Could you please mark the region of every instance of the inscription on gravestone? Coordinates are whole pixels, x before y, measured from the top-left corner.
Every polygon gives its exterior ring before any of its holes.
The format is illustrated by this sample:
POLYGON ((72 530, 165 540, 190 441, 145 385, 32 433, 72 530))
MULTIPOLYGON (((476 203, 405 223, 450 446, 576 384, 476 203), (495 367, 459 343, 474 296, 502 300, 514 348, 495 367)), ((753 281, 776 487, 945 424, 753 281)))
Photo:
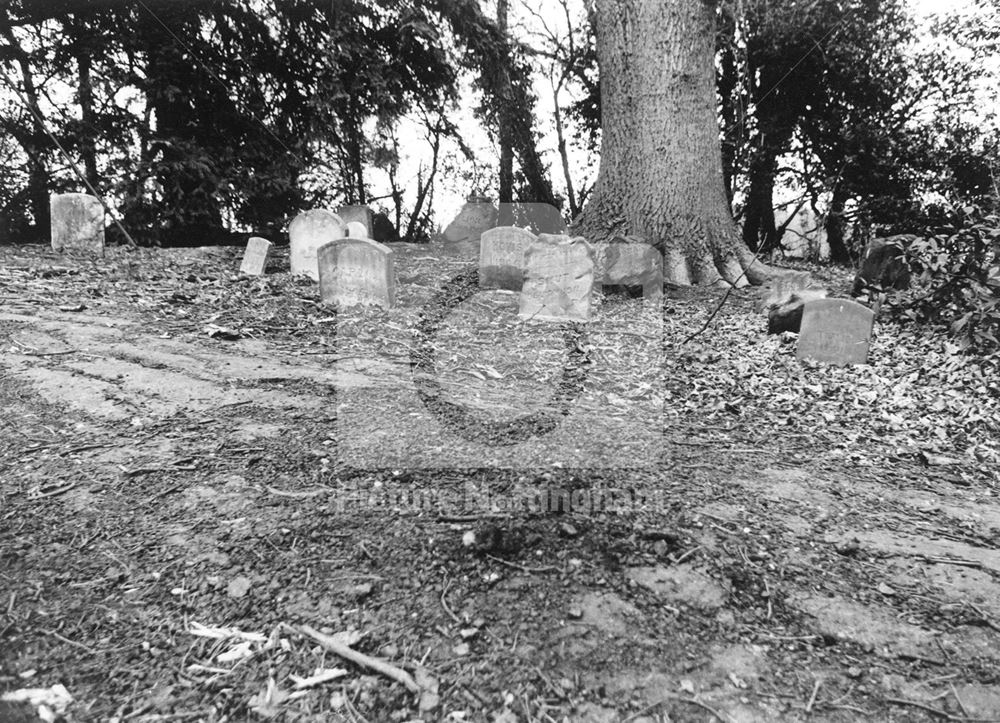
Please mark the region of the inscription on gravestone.
POLYGON ((377 305, 389 309, 395 304, 396 281, 393 252, 384 245, 369 239, 344 238, 332 241, 320 247, 318 254, 321 299, 325 303, 344 307, 358 305, 377 305))
POLYGON ((319 279, 317 256, 317 250, 321 245, 345 236, 343 220, 336 214, 324 209, 317 209, 300 213, 291 223, 288 230, 290 245, 290 270, 292 274, 304 274, 315 280, 319 279))
POLYGON ((866 307, 852 300, 831 298, 811 300, 804 305, 802 321, 797 346, 797 358, 801 360, 809 358, 822 363, 841 366, 867 363, 870 341, 874 320, 874 313, 866 307))
POLYGON ((272 243, 264 238, 258 237, 251 237, 248 241, 239 271, 242 273, 250 275, 262 275, 265 271, 270 251, 272 247, 272 243))
POLYGON ((594 280, 594 251, 582 237, 572 238, 560 235, 540 234, 538 238, 530 244, 526 252, 524 280, 519 300, 519 314, 520 318, 556 321, 587 321, 590 317, 590 303, 594 280))
POLYGON ((51 241, 52 249, 58 252, 67 251, 85 251, 103 254, 105 239, 105 218, 104 209, 99 199, 91 195, 80 193, 67 193, 65 194, 54 194, 50 197, 51 241))
POLYGON ((479 279, 480 287, 486 289, 501 289, 520 291, 522 287, 526 252, 530 244, 536 240, 536 236, 526 229, 510 226, 503 226, 483 231, 480 240, 479 279))

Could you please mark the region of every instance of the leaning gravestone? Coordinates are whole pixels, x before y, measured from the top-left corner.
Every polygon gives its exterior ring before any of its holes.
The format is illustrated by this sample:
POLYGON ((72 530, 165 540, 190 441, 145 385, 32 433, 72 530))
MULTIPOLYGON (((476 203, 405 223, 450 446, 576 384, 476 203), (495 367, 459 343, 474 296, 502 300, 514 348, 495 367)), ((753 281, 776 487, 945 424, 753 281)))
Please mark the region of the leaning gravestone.
POLYGON ((289 226, 288 232, 290 243, 290 270, 292 274, 305 274, 318 281, 317 249, 326 243, 345 236, 344 223, 338 215, 324 209, 317 209, 304 212, 295 217, 289 226))
POLYGON ((797 359, 802 360, 808 358, 823 363, 841 366, 867 363, 870 341, 874 320, 874 312, 853 300, 834 298, 811 300, 803 306, 803 313, 797 348, 797 359))
POLYGON ((104 209, 99 199, 91 195, 80 193, 67 193, 65 194, 53 194, 50 199, 51 233, 51 246, 56 252, 69 251, 85 251, 103 254, 105 239, 105 218, 104 209))
POLYGON ((262 275, 265 271, 270 251, 272 247, 272 243, 264 238, 258 237, 251 237, 248 241, 239 271, 242 273, 250 275, 262 275))
POLYGON ((321 299, 325 303, 344 307, 358 305, 376 305, 391 309, 395 302, 396 278, 392 249, 370 239, 343 238, 328 242, 318 249, 319 276, 321 299))
POLYGON ((536 319, 552 321, 587 321, 590 317, 590 303, 594 282, 595 252, 582 237, 571 238, 563 235, 540 234, 529 246, 525 255, 524 279, 519 301, 519 317, 526 319, 536 319))
POLYGON ((354 222, 364 225, 365 233, 361 238, 373 238, 373 211, 366 205, 346 205, 340 207, 337 212, 343 221, 345 225, 354 222))
POLYGON ((480 239, 479 280, 480 287, 486 289, 502 289, 518 291, 522 288, 525 264, 525 254, 530 244, 536 240, 536 236, 525 229, 512 226, 501 226, 482 232, 480 239))
POLYGON ((641 287, 643 298, 653 301, 661 301, 663 293, 663 261, 660 252, 648 243, 611 243, 600 245, 597 250, 598 283, 603 286, 641 287))

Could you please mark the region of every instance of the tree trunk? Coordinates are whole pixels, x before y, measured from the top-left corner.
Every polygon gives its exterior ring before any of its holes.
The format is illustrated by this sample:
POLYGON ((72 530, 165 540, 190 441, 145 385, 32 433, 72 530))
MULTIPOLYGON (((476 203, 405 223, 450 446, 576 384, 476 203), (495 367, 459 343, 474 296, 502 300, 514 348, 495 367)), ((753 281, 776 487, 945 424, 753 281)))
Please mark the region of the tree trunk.
POLYGON ((598 56, 601 77, 602 129, 601 164, 593 195, 575 228, 593 241, 604 241, 619 236, 640 236, 663 251, 665 281, 679 284, 760 283, 775 272, 755 259, 740 237, 727 200, 723 176, 716 104, 714 56, 715 23, 714 4, 698 0, 597 0, 595 13, 598 56))
POLYGON ((752 250, 764 253, 774 250, 777 246, 778 236, 776 232, 773 202, 773 193, 777 164, 777 158, 773 147, 769 145, 766 134, 762 134, 759 148, 755 152, 748 171, 749 181, 742 233, 743 242, 752 250))
POLYGON ((95 125, 94 102, 91 75, 91 60, 88 54, 88 48, 79 50, 76 58, 78 67, 78 101, 80 105, 84 132, 84 137, 80 146, 86 179, 95 189, 98 185, 98 176, 96 156, 96 139, 98 131, 95 125))
MULTIPOLYGON (((513 220, 513 158, 512 131, 506 115, 497 113, 498 127, 499 159, 498 196, 500 215, 497 225, 511 225, 513 220)), ((498 0, 497 7, 497 25, 506 44, 507 38, 508 0, 498 0)))
POLYGON ((825 221, 825 228, 830 249, 830 256, 831 262, 843 265, 852 265, 853 261, 845 239, 846 224, 844 217, 847 195, 841 188, 835 188, 825 221))
POLYGON ((44 118, 39 103, 39 93, 37 89, 29 55, 19 43, 8 25, 3 25, 1 34, 8 44, 9 51, 17 62, 21 76, 23 100, 27 105, 31 120, 32 131, 14 134, 28 158, 28 176, 27 189, 29 200, 29 207, 35 223, 36 233, 43 238, 48 236, 50 224, 50 211, 49 194, 50 176, 45 160, 45 153, 52 145, 45 131, 44 118))

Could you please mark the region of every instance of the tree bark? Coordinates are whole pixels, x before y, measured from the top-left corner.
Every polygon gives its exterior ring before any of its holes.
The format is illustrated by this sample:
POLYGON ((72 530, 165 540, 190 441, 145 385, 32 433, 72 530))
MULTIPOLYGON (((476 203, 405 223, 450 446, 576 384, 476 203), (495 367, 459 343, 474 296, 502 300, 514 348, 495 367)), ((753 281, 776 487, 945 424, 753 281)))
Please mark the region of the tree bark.
POLYGON ((597 0, 595 9, 598 58, 601 76, 602 128, 601 164, 593 195, 575 228, 592 241, 606 241, 618 236, 638 236, 658 247, 664 255, 664 280, 677 284, 760 283, 775 272, 755 259, 740 237, 725 192, 717 115, 714 59, 715 39, 714 4, 700 0, 597 0))
MULTIPOLYGON (((500 216, 498 220, 498 225, 510 225, 513 221, 513 158, 512 131, 507 117, 503 112, 497 115, 498 123, 499 164, 498 190, 499 210, 500 216)), ((507 34, 508 20, 508 0, 498 0, 497 7, 497 25, 505 43, 508 42, 507 34)))
POLYGON ((833 263, 845 265, 852 265, 853 261, 845 237, 846 225, 844 217, 847 195, 845 191, 839 187, 834 190, 825 221, 825 227, 827 235, 827 239, 830 249, 830 258, 833 263))
POLYGON ((86 177, 89 183, 96 188, 98 184, 98 177, 95 140, 98 133, 95 124, 94 104, 91 74, 91 60, 88 54, 88 48, 79 49, 76 57, 78 68, 78 101, 80 105, 85 137, 80 146, 86 177))

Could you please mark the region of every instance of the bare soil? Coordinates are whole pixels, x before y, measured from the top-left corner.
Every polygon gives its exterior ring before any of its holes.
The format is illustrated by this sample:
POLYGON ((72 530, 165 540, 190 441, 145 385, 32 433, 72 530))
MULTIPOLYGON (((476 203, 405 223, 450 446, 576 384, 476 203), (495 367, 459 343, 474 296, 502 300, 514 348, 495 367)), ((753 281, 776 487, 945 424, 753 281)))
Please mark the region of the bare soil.
MULTIPOLYGON (((470 267, 467 249, 398 245, 399 308, 338 314, 320 304, 315 284, 280 273, 280 256, 266 278, 239 277, 234 250, 109 252, 99 261, 59 257, 40 247, 7 248, 0 265, 0 692, 64 685, 72 697, 65 720, 510 721, 1000 721, 1000 426, 997 360, 963 357, 933 333, 880 323, 869 366, 845 369, 804 366, 794 359, 794 337, 767 337, 751 291, 733 292, 705 332, 685 342, 720 302, 721 290, 672 290, 660 311, 638 300, 607 300, 586 330, 519 324, 513 294, 471 294, 431 336, 419 319, 470 267), (420 692, 322 649, 301 626, 347 635, 353 648, 414 675, 420 692), (522 500, 614 490, 619 508, 510 509, 522 500), (296 677, 342 667, 329 682, 296 688, 296 677), (198 634, 199 625, 230 630, 213 638, 198 634), (413 365, 420 353, 433 354, 433 369, 413 365)), ((0 702, 0 720, 30 719, 28 707, 0 702)), ((842 289, 849 279, 834 272, 827 280, 842 289)))

